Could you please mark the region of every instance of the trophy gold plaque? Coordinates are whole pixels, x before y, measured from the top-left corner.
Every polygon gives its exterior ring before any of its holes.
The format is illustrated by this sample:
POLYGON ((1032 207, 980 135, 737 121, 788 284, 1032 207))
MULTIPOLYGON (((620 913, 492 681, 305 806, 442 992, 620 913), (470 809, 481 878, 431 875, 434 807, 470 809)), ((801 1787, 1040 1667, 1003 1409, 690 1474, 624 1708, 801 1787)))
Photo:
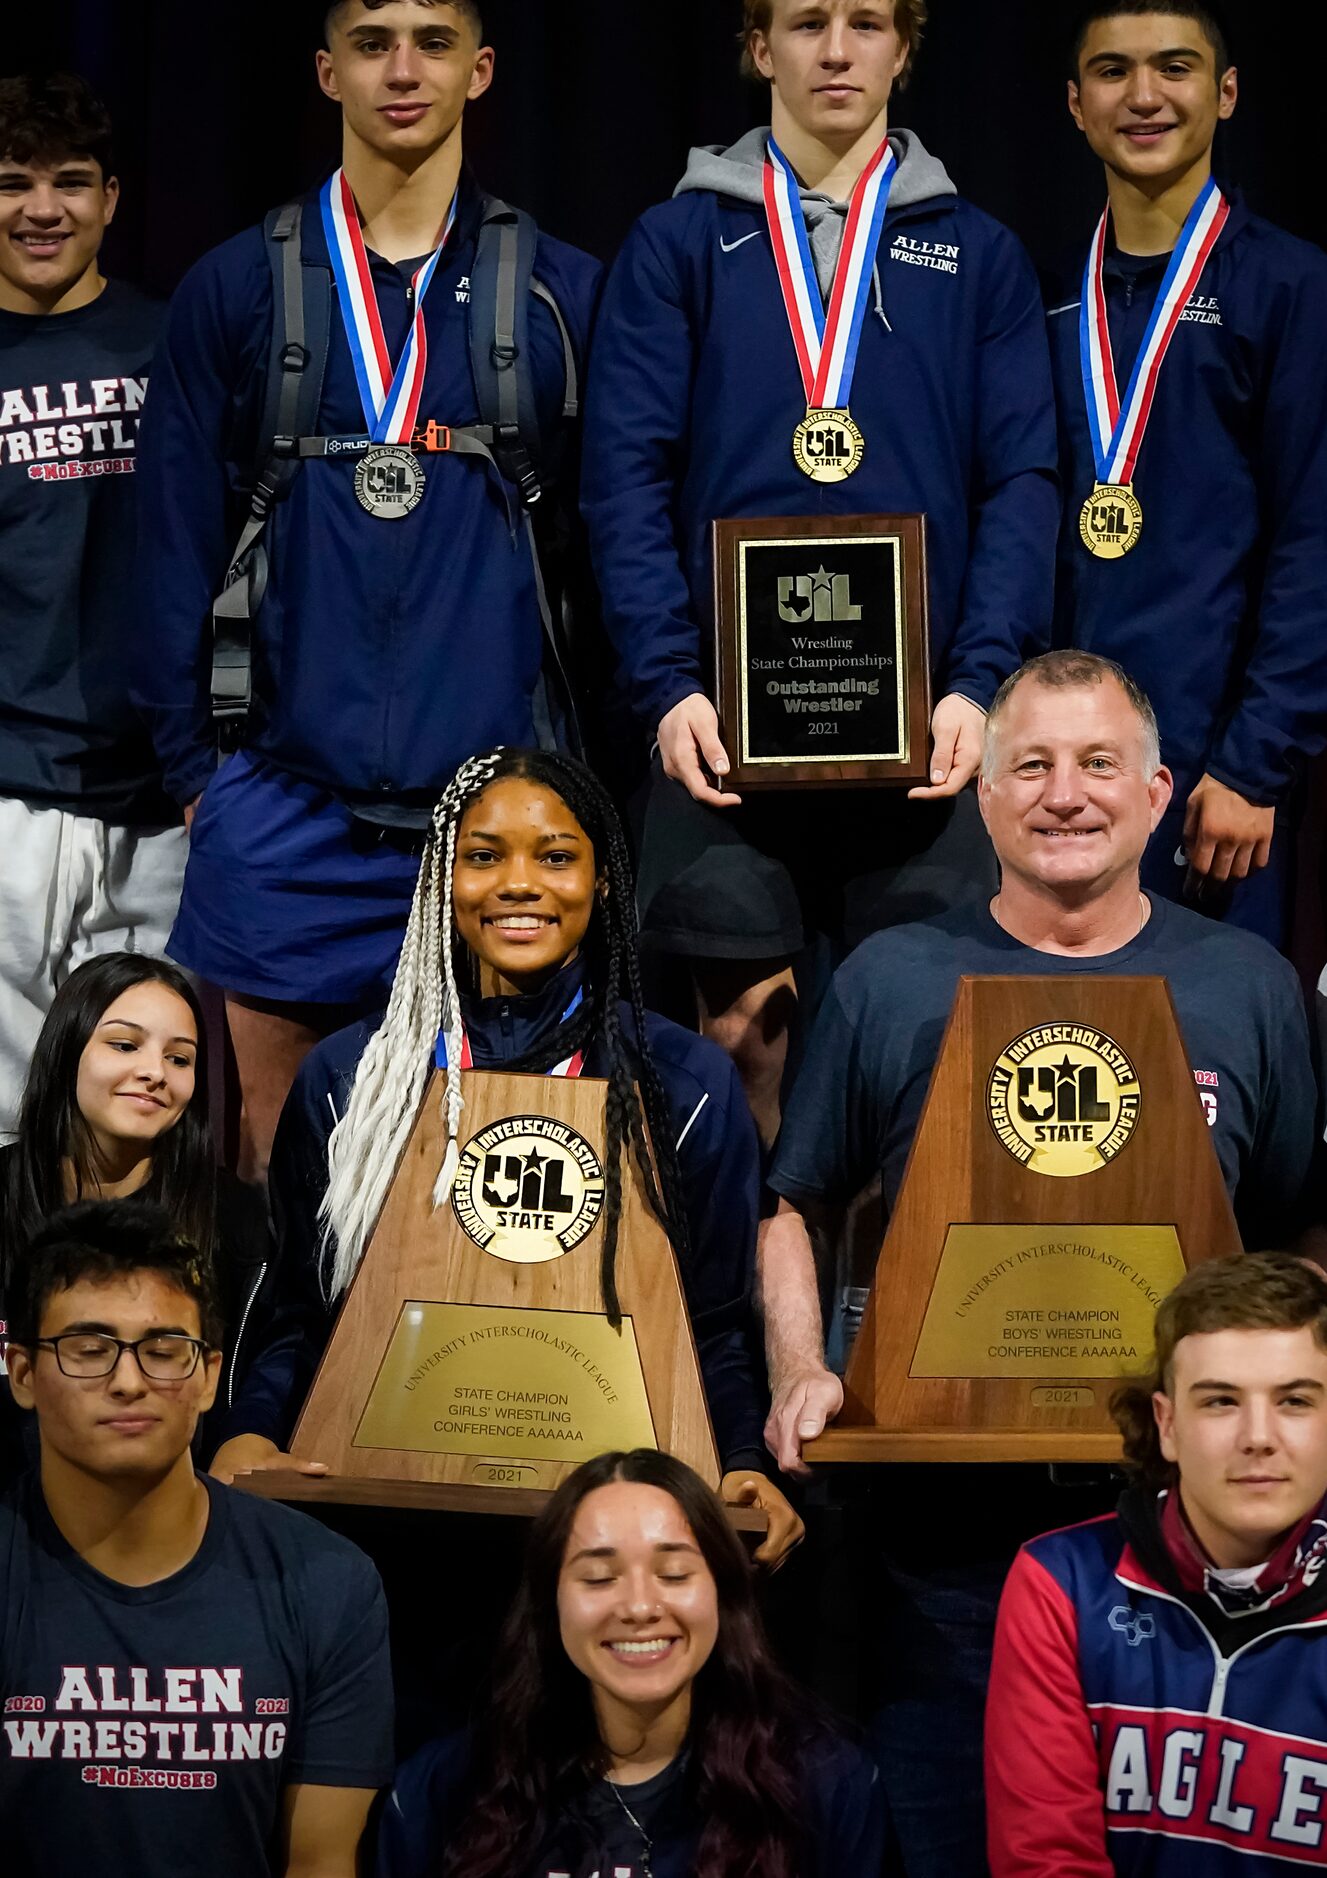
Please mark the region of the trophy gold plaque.
POLYGON ((924 517, 916 516, 720 519, 714 527, 717 704, 731 769, 725 781, 736 790, 921 783, 927 781, 931 708, 924 517))
POLYGON ((1114 1388, 1149 1365, 1155 1307, 1192 1264, 1241 1249, 1239 1235, 1164 979, 1083 976, 961 979, 845 1379, 845 1406, 838 1422, 805 1449, 811 1461, 1111 1461, 1121 1453, 1107 1407, 1114 1388))
MULTIPOLYGON (((654 1445, 684 1459, 713 1487, 720 1481, 717 1457, 674 1254, 645 1197, 638 1168, 625 1156, 616 1270, 623 1322, 615 1328, 603 1311, 600 1271, 604 1197, 605 1082, 467 1071, 460 1163, 449 1204, 435 1209, 432 1190, 444 1155, 439 1111, 446 1073, 436 1071, 377 1226, 348 1293, 290 1446, 296 1457, 328 1463, 327 1478, 275 1472, 248 1476, 240 1484, 272 1498, 519 1513, 534 1512, 574 1466, 606 1450, 654 1445)), ((763 1529, 765 1516, 732 1508, 736 1524, 763 1529)))

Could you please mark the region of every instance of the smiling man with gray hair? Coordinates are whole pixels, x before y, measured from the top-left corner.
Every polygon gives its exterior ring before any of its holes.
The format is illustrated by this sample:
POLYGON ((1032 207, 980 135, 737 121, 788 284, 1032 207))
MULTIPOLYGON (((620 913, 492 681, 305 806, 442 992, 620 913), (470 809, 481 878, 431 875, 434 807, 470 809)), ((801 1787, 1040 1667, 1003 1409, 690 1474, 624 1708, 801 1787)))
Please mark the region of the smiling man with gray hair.
MULTIPOLYGON (((1216 1151, 1247 1245, 1284 1244, 1304 1220, 1317 1102, 1302 995, 1293 970, 1266 942, 1141 891, 1139 861, 1173 794, 1149 700, 1116 664, 1088 653, 1057 650, 1027 663, 1000 688, 988 716, 979 788, 981 810, 1002 874, 993 900, 875 935, 836 973, 789 1101, 770 1179, 780 1210, 762 1226, 760 1272, 773 1405, 765 1436, 781 1467, 804 1472, 800 1447, 839 1412, 843 1386, 826 1363, 812 1228, 834 1244, 840 1212, 879 1174, 887 1208, 895 1200, 960 976, 1162 975, 1168 982, 1216 1151)), ((908 1871, 962 1873, 970 1839, 980 1857, 980 1819, 964 1819, 952 1795, 980 1791, 981 1714, 999 1585, 1016 1547, 1031 1532, 1093 1512, 1050 1486, 1043 1469, 910 1468, 907 1520, 882 1500, 876 1550, 897 1595, 885 1601, 880 1686, 891 1690, 877 1729, 887 1788, 896 1784, 908 1871), (923 1797, 936 1784, 932 1748, 946 1739, 947 1808, 923 1797)))

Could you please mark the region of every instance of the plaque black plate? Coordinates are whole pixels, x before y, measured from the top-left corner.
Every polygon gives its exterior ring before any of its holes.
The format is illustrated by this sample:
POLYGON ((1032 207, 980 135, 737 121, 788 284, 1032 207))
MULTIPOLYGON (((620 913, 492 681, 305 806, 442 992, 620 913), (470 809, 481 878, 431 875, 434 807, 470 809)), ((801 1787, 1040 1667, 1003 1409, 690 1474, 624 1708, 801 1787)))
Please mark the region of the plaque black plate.
POLYGON ((928 751, 929 705, 921 519, 911 517, 725 521, 715 525, 720 711, 735 788, 924 780, 928 751))

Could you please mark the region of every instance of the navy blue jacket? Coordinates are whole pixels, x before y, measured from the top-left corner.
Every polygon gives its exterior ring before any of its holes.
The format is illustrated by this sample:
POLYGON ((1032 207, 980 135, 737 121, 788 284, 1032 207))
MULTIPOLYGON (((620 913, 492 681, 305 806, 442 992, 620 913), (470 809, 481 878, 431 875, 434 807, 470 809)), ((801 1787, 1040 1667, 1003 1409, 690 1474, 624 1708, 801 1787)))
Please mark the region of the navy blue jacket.
POLYGON ((1053 402, 1035 274, 1015 236, 952 193, 895 206, 909 165, 904 160, 881 239, 876 295, 864 322, 851 408, 868 444, 863 466, 841 485, 814 485, 795 467, 790 443, 806 404, 762 205, 698 189, 648 211, 631 232, 609 278, 597 327, 587 394, 583 503, 608 628, 626 668, 636 712, 648 732, 683 698, 711 688, 713 615, 711 523, 719 517, 925 513, 928 525, 931 654, 938 696, 956 690, 986 708, 1004 677, 1049 641, 1057 499, 1053 402))
MULTIPOLYGON (((356 501, 354 460, 306 461, 269 526, 271 575, 256 627, 250 746, 273 763, 354 802, 433 801, 458 764, 479 748, 535 742, 532 706, 545 652, 532 560, 522 533, 513 536, 501 477, 479 459, 435 455, 422 458, 426 482, 422 502, 404 521, 376 521, 356 501)), ((207 255, 186 277, 172 303, 143 424, 140 463, 142 653, 135 685, 171 790, 184 803, 199 795, 215 768, 215 739, 210 726, 210 604, 224 577, 247 506, 240 496, 253 477, 273 315, 271 273, 261 230, 254 227, 207 255)), ((475 255, 482 198, 467 176, 454 233, 424 305, 430 352, 419 422, 463 427, 480 420, 468 351, 469 278, 475 255)), ((541 235, 535 273, 558 301, 579 354, 584 352, 599 269, 588 256, 541 235)), ((365 420, 340 312, 334 301, 319 431, 362 436, 365 420)), ((531 298, 531 352, 545 438, 557 436, 565 388, 564 351, 552 311, 531 298)), ((376 256, 371 263, 388 346, 396 359, 414 313, 408 276, 376 256)), ((328 264, 317 193, 306 200, 302 245, 306 264, 328 264)))
MULTIPOLYGON (((1282 797, 1304 759, 1327 738, 1327 256, 1257 217, 1234 198, 1232 212, 1167 352, 1133 485, 1145 516, 1140 543, 1120 561, 1098 561, 1081 546, 1077 520, 1095 479, 1079 356, 1079 310, 1085 253, 1050 286, 1048 323, 1058 404, 1064 501, 1055 639, 1117 659, 1143 687, 1158 711, 1164 759, 1186 793, 1205 771, 1253 801, 1269 805, 1282 797)), ((1129 256, 1108 258, 1105 291, 1121 393, 1136 357, 1169 256, 1142 270, 1129 256)))
MULTIPOLYGON (((674 1121, 691 1242, 691 1262, 680 1273, 696 1339, 703 1382, 724 1470, 768 1466, 762 1431, 768 1403, 752 1310, 755 1241, 759 1212, 759 1151, 754 1125, 732 1062, 715 1045, 653 1014, 647 1015, 648 1042, 674 1121)), ((382 1019, 374 1018, 341 1030, 315 1048, 300 1070, 278 1126, 269 1175, 269 1187, 283 1259, 305 1277, 307 1344, 303 1359, 290 1373, 289 1421, 294 1421, 336 1317, 321 1298, 319 1211, 327 1182, 327 1144, 336 1121, 344 1113, 360 1057, 382 1019)), ((525 998, 462 1001, 475 1067, 497 1068, 524 1055, 560 1020, 579 982, 579 966, 569 965, 542 992, 525 998)), ((589 1046, 584 1072, 591 1077, 607 1073, 600 1046, 589 1046)), ((623 1034, 630 1048, 636 1032, 629 1009, 621 1007, 623 1034)))
MULTIPOLYGON (((651 1844, 646 1865, 641 1834, 621 1810, 606 1783, 594 1783, 555 1825, 540 1853, 511 1878, 637 1878, 693 1878, 704 1821, 693 1786, 686 1754, 662 1774, 624 1794, 651 1844)), ((877 1772, 864 1753, 839 1738, 824 1735, 810 1740, 799 1759, 805 1853, 799 1878, 876 1878, 882 1869, 884 1834, 883 1805, 877 1772)), ((463 1733, 429 1744, 400 1769, 380 1825, 377 1878, 438 1878, 450 1838, 463 1815, 473 1756, 471 1737, 463 1733)))

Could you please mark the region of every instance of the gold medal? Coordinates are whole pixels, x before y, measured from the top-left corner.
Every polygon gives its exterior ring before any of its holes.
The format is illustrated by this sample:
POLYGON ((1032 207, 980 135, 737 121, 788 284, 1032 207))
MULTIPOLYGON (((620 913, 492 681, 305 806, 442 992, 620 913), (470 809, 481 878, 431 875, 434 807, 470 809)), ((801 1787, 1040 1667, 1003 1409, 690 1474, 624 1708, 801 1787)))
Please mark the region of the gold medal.
POLYGON ((1080 535, 1086 549, 1097 558, 1113 560, 1122 558, 1137 545, 1143 531, 1143 512, 1131 486, 1098 483, 1083 506, 1080 517, 1080 535))
POLYGON ((793 459, 805 475, 817 483, 834 484, 846 480, 860 467, 865 455, 865 438, 845 407, 841 409, 808 409, 805 419, 798 425, 793 438, 793 459))

